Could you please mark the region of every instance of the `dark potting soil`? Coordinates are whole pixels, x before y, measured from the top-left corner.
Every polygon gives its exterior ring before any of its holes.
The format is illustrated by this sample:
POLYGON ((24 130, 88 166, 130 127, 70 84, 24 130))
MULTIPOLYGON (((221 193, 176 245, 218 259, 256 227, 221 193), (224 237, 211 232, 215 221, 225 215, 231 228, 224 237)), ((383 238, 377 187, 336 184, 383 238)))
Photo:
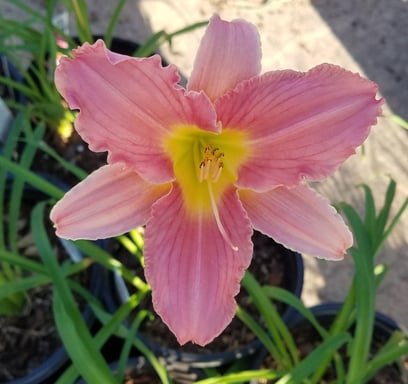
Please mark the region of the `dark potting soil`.
MULTIPOLYGON (((125 371, 124 376, 122 383, 125 384, 161 384, 162 382, 159 377, 151 367, 133 367, 125 371)), ((194 375, 187 373, 184 374, 176 373, 174 375, 172 371, 168 371, 168 374, 174 384, 190 384, 194 382, 194 375)))
POLYGON ((123 384, 161 384, 160 378, 156 377, 155 378, 152 374, 146 373, 132 373, 132 372, 124 378, 123 384))
MULTIPOLYGON (((96 153, 89 150, 88 144, 83 141, 76 131, 73 132, 69 139, 65 140, 54 130, 50 129, 45 133, 44 142, 55 151, 58 155, 71 164, 75 165, 89 174, 100 167, 106 165, 107 153, 103 152, 96 153)), ((57 178, 69 187, 73 186, 79 182, 79 179, 58 162, 53 159, 50 155, 43 151, 38 151, 32 165, 33 170, 40 173, 42 172, 57 178)))
MULTIPOLYGON (((322 340, 315 328, 310 324, 303 324, 293 329, 292 333, 294 340, 299 352, 299 357, 302 360, 315 350, 320 344, 322 340)), ((373 378, 367 384, 408 384, 402 375, 400 368, 397 364, 391 364, 385 366, 377 372, 373 378)), ((370 357, 373 357, 381 348, 388 341, 382 332, 374 332, 374 335, 370 351, 370 357)), ((337 378, 335 369, 332 365, 328 367, 326 372, 319 382, 320 384, 335 383, 337 378)), ((264 360, 261 368, 270 369, 276 369, 277 367, 272 357, 269 354, 264 360)), ((408 374, 408 356, 401 360, 401 368, 408 374)), ((342 347, 339 352, 345 364, 347 364, 347 357, 345 347, 342 347)), ((271 384, 277 382, 274 380, 260 379, 258 384, 271 384)))
MULTIPOLYGON (((49 283, 30 289, 26 294, 26 299, 20 314, 13 316, 0 316, 0 383, 7 382, 25 376, 47 360, 61 345, 60 340, 53 317, 52 302, 52 287, 49 283)), ((19 233, 18 254, 39 262, 40 258, 30 231, 29 216, 30 209, 28 205, 23 204, 21 209, 24 213, 19 221, 19 233)), ((59 261, 67 260, 69 256, 61 243, 57 239, 51 224, 46 228, 55 254, 59 261)), ((74 277, 84 286, 89 286, 89 278, 87 270, 74 277)), ((83 298, 77 297, 78 306, 83 309, 85 305, 83 298)), ((23 271, 25 277, 29 272, 23 271)))
POLYGON ((7 382, 25 376, 49 358, 57 349, 61 345, 53 319, 52 308, 52 288, 49 286, 44 286, 31 289, 27 298, 27 302, 21 314, 10 317, 0 316, 0 382, 7 382))
MULTIPOLYGON (((212 342, 205 347, 201 347, 192 343, 188 343, 182 346, 179 345, 174 335, 170 332, 168 328, 156 314, 153 320, 147 320, 142 323, 140 330, 141 334, 160 345, 167 348, 176 349, 181 352, 188 353, 207 354, 220 353, 237 350, 246 346, 255 340, 256 336, 235 316, 228 327, 212 342)), ((255 231, 253 236, 254 248, 254 255, 249 270, 261 285, 266 285, 277 286, 285 288, 285 277, 284 259, 290 257, 294 257, 293 253, 263 234, 255 231)), ((144 279, 143 269, 136 258, 120 247, 119 249, 113 249, 111 253, 129 268, 133 270, 135 274, 144 279)), ((260 316, 243 287, 236 298, 238 305, 255 318, 258 323, 262 322, 260 316)), ((139 306, 137 310, 146 309, 154 313, 151 301, 151 297, 149 294, 139 306)), ((283 313, 286 308, 282 303, 276 302, 275 304, 279 313, 283 313)), ((131 292, 134 288, 128 287, 131 292)))

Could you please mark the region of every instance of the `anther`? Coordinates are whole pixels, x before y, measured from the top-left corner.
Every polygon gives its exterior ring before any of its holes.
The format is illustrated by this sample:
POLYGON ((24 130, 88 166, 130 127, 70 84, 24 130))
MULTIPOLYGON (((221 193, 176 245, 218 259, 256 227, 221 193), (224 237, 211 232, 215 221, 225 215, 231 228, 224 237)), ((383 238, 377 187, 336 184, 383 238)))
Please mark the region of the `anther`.
POLYGON ((207 155, 208 153, 212 148, 212 146, 210 145, 206 145, 205 149, 204 150, 204 154, 207 155))
POLYGON ((212 182, 217 182, 221 175, 224 165, 221 160, 224 156, 224 152, 218 152, 221 150, 218 147, 214 148, 211 144, 207 144, 204 148, 203 158, 199 166, 200 170, 199 171, 199 181, 201 182, 205 180, 212 182))

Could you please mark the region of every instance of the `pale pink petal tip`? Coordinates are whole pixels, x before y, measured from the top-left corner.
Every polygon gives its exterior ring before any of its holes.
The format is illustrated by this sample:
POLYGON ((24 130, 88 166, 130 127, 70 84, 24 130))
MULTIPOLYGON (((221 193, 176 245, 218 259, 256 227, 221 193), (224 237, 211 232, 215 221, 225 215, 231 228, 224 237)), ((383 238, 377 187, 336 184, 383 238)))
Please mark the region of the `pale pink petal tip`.
POLYGON ((382 99, 376 100, 378 88, 375 83, 351 72, 334 65, 322 64, 305 73, 288 70, 269 72, 240 83, 234 90, 218 100, 216 106, 218 117, 224 127, 232 127, 245 131, 249 137, 251 156, 239 170, 238 187, 264 191, 279 185, 295 186, 304 180, 313 181, 321 180, 334 172, 366 139, 381 112, 382 99))
POLYGON ((234 20, 231 22, 223 21, 218 15, 214 15, 211 19, 202 40, 198 51, 196 57, 193 70, 188 83, 188 90, 204 91, 211 100, 215 100, 227 92, 233 89, 240 81, 248 79, 259 74, 261 69, 261 51, 260 38, 257 30, 255 26, 243 20, 234 20))
POLYGON ((190 341, 203 346, 209 343, 225 329, 235 315, 236 307, 235 297, 239 292, 241 280, 252 258, 251 227, 249 221, 234 191, 230 191, 221 202, 219 209, 220 216, 233 244, 238 247, 238 251, 234 250, 221 234, 213 217, 207 215, 195 217, 185 209, 180 189, 176 185, 171 193, 160 200, 153 207, 152 216, 147 225, 145 233, 145 272, 146 278, 152 289, 153 304, 156 312, 175 335, 180 345, 190 341))
POLYGON ((290 249, 320 258, 331 260, 341 260, 353 243, 352 234, 341 217, 327 201, 313 190, 305 186, 301 186, 294 188, 279 187, 264 193, 258 193, 248 190, 240 191, 241 200, 254 227, 290 249))
POLYGON ((55 224, 57 236, 73 240, 80 239, 86 239, 93 240, 111 237, 124 233, 146 223, 153 203, 169 191, 170 184, 157 185, 151 184, 143 180, 135 173, 119 164, 105 166, 100 168, 74 187, 55 205, 50 214, 51 219, 55 224))

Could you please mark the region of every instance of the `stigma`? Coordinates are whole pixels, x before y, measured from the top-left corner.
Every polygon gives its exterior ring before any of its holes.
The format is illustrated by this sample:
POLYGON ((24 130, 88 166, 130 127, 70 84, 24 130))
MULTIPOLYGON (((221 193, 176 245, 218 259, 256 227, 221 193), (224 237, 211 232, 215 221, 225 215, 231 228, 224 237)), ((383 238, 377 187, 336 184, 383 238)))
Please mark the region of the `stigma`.
POLYGON ((199 182, 208 181, 214 183, 218 181, 221 175, 224 165, 223 161, 224 153, 218 148, 214 148, 210 143, 204 147, 203 158, 199 166, 199 182))

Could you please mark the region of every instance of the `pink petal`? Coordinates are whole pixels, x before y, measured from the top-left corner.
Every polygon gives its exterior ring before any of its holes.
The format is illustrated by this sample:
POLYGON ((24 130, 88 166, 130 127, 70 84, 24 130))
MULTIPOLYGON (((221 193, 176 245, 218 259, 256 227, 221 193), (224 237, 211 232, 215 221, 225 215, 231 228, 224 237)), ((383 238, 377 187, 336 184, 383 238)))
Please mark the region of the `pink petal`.
POLYGON ((235 298, 240 288, 240 282, 250 262, 252 254, 252 246, 251 239, 252 229, 235 191, 231 190, 225 194, 219 208, 221 220, 234 245, 238 246, 238 251, 234 251, 222 237, 212 215, 196 217, 185 209, 180 189, 175 183, 173 191, 154 205, 151 219, 148 223, 145 234, 145 275, 152 288, 154 308, 175 335, 181 344, 191 341, 200 345, 207 344, 223 331, 235 314, 236 306, 235 298))
POLYGON ((88 239, 93 240, 115 236, 126 232, 138 226, 146 223, 151 211, 151 207, 154 202, 168 192, 170 188, 170 184, 155 185, 143 180, 136 173, 120 164, 114 164, 102 167, 93 173, 69 191, 53 208, 50 215, 51 219, 55 224, 57 236, 69 239, 88 239))
POLYGON ((255 26, 243 20, 235 20, 231 22, 227 22, 220 19, 216 14, 211 19, 200 45, 195 61, 193 70, 188 85, 188 89, 199 91, 202 90, 207 94, 210 99, 214 100, 233 88, 241 81, 252 77, 258 75, 261 69, 261 48, 259 35, 255 26))
POLYGON ((58 90, 68 102, 71 108, 81 110, 74 126, 93 151, 109 151, 108 161, 125 163, 146 179, 156 183, 166 182, 173 178, 172 164, 163 150, 163 139, 178 125, 197 125, 211 131, 219 131, 215 124, 215 112, 206 95, 193 92, 187 93, 182 87, 177 85, 179 76, 174 66, 162 67, 160 57, 156 56, 149 58, 134 58, 114 53, 106 49, 103 41, 99 40, 93 45, 86 44, 74 51, 74 59, 62 58, 57 68, 55 79, 58 90))
POLYGON ((254 227, 290 249, 322 258, 335 260, 342 259, 345 252, 353 243, 352 235, 339 214, 319 195, 311 189, 305 186, 299 186, 295 188, 280 187, 263 193, 259 193, 248 190, 240 190, 239 194, 243 205, 254 227))
POLYGON ((240 170, 238 183, 240 187, 264 191, 279 185, 296 185, 304 178, 311 180, 319 180, 335 171, 347 158, 355 152, 355 148, 363 143, 381 111, 382 100, 376 100, 377 85, 370 81, 334 65, 323 64, 305 73, 290 71, 271 72, 241 83, 235 90, 219 100, 216 105, 218 116, 224 128, 229 127, 240 130, 245 130, 249 137, 249 145, 252 156, 240 170))

